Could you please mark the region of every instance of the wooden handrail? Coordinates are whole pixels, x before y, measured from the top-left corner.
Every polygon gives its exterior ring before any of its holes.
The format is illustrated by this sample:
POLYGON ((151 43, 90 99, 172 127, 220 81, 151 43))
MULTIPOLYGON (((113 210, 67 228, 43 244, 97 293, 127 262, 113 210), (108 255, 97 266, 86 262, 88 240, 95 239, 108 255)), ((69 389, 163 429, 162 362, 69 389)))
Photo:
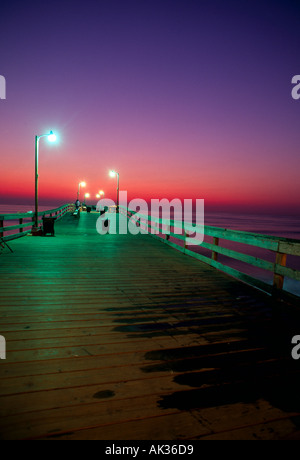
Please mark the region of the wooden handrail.
MULTIPOLYGON (((147 215, 131 210, 120 205, 119 208, 120 212, 130 219, 139 221, 139 225, 143 231, 176 249, 208 264, 228 274, 244 281, 274 295, 285 293, 283 288, 285 276, 300 282, 300 271, 287 266, 287 255, 300 257, 300 240, 253 233, 210 226, 196 227, 191 224, 184 224, 180 221, 164 219, 147 215), (273 273, 273 284, 271 285, 234 268, 219 260, 219 255, 224 256, 273 273), (274 261, 248 254, 238 247, 237 250, 224 247, 223 240, 239 245, 248 245, 273 254, 274 261), (204 231, 204 236, 211 238, 213 242, 201 241, 196 245, 190 246, 188 239, 196 230, 199 234, 204 231), (200 247, 208 251, 210 255, 201 254, 194 249, 200 247)), ((17 238, 29 234, 34 224, 33 219, 34 213, 0 214, 0 237, 6 240, 17 238), (19 224, 5 226, 5 222, 19 220, 19 224), (11 235, 4 235, 7 231, 19 230, 11 235), (29 222, 24 222, 27 218, 29 222)), ((67 204, 58 208, 39 212, 39 224, 44 216, 54 216, 58 219, 62 218, 65 214, 73 209, 73 205, 67 204)))
POLYGON ((283 290, 284 278, 287 277, 300 282, 300 271, 287 266, 287 255, 300 257, 300 240, 228 229, 206 225, 202 228, 189 224, 184 224, 180 221, 164 219, 139 213, 138 213, 120 205, 120 212, 124 214, 129 218, 135 214, 135 219, 140 218, 142 229, 147 232, 152 236, 182 252, 206 263, 230 275, 240 279, 265 291, 273 295, 290 294, 283 290), (272 285, 251 276, 224 263, 219 260, 219 255, 221 255, 273 273, 273 283, 272 285), (266 251, 266 253, 273 254, 274 262, 242 252, 240 245, 247 245, 266 251), (211 237, 212 243, 205 241, 199 241, 199 245, 190 247, 187 241, 188 234, 196 232, 201 233, 201 229, 205 237, 211 237), (238 250, 228 249, 222 245, 223 240, 231 242, 240 246, 238 250), (210 256, 198 252, 194 248, 201 247, 209 251, 210 256))
MULTIPOLYGON (((34 212, 28 212, 26 213, 22 213, 0 214, 0 237, 7 241, 13 239, 24 236, 28 235, 34 225, 34 212), (19 224, 9 225, 5 226, 5 222, 9 222, 10 221, 19 221, 19 224), (8 235, 4 234, 14 230, 19 230, 19 232, 8 235), (28 222, 24 222, 25 219, 28 222)), ((66 204, 62 206, 57 208, 39 212, 38 215, 38 223, 42 224, 44 216, 54 216, 58 220, 60 219, 75 206, 70 204, 66 204)))

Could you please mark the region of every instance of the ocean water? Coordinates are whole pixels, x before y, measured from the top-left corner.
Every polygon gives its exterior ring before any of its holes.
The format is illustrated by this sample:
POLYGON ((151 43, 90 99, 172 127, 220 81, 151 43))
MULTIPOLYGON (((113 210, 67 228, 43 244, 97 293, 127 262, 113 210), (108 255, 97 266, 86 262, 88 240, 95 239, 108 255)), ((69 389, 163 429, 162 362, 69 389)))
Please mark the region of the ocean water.
MULTIPOLYGON (((31 212, 33 213, 35 209, 33 204, 29 205, 17 205, 19 204, 14 205, 8 204, 10 205, 4 204, 0 204, 0 214, 5 214, 24 213, 31 212)), ((52 205, 54 206, 39 206, 39 210, 40 212, 58 208, 60 206, 56 205, 52 205)))
POLYGON ((272 215, 250 214, 220 213, 208 213, 204 215, 205 225, 214 226, 225 228, 269 235, 280 237, 296 239, 300 239, 300 216, 282 216, 272 215))
MULTIPOLYGON (((265 215, 259 214, 207 212, 204 216, 204 224, 208 226, 212 226, 261 234, 300 240, 300 216, 265 215)), ((252 276, 268 283, 272 285, 273 277, 272 273, 266 271, 249 265, 225 256, 219 255, 218 260, 223 263, 252 276)), ((273 262, 275 262, 275 257, 273 252, 253 247, 249 245, 235 243, 223 240, 220 244, 225 247, 273 262)), ((18 212, 23 213, 35 210, 32 205, 0 205, 0 214, 16 213, 18 212)), ((297 295, 300 296, 300 282, 285 277, 284 289, 297 295)), ((300 270, 300 257, 288 256, 287 266, 295 269, 300 270)), ((210 257, 210 251, 204 249, 196 246, 194 250, 210 257)), ((40 206, 38 210, 43 211, 58 208, 57 204, 52 206, 40 206)), ((206 237, 205 241, 211 242, 210 238, 206 237)), ((11 221, 8 225, 15 225, 11 221)))

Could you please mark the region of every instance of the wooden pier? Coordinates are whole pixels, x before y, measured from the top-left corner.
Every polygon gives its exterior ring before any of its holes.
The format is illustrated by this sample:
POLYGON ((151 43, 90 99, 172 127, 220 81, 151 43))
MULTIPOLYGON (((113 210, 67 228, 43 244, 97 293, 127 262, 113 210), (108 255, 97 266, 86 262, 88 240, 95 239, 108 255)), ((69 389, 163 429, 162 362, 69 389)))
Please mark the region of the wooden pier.
POLYGON ((296 306, 258 290, 203 262, 184 254, 148 235, 99 235, 96 231, 97 213, 82 213, 79 219, 66 213, 55 225, 55 236, 35 237, 29 235, 8 242, 14 253, 3 250, 0 259, 1 286, 0 333, 6 339, 6 360, 0 360, 0 438, 6 440, 34 439, 161 440, 278 439, 300 439, 300 361, 292 358, 292 337, 300 334, 299 310, 296 306))

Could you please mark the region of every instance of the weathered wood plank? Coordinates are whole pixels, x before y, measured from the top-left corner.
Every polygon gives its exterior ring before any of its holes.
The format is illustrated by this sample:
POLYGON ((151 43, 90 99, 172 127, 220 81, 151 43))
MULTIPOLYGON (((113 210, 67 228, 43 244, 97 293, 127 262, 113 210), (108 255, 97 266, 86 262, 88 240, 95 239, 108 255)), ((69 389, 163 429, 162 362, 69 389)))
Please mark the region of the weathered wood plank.
MULTIPOLYGON (((213 244, 203 242, 201 246, 212 251, 214 255, 214 253, 221 254, 229 257, 249 264, 263 269, 265 270, 274 271, 274 263, 272 263, 263 259, 246 254, 241 253, 236 251, 213 244)), ((213 257, 213 260, 217 261, 217 257, 213 257)))
POLYGON ((133 439, 199 439, 207 437, 240 436, 270 438, 270 432, 261 428, 264 424, 279 437, 295 434, 294 417, 300 414, 297 397, 300 378, 290 356, 289 340, 300 321, 287 321, 287 307, 197 260, 190 258, 146 235, 107 235, 101 238, 95 230, 96 215, 83 214, 79 221, 66 217, 57 224, 55 238, 24 238, 13 242, 14 254, 4 256, 0 268, 1 278, 0 333, 5 335, 7 342, 7 359, 0 363, 0 430, 2 439, 49 439, 133 439))
POLYGON ((191 420, 184 414, 163 415, 152 419, 148 419, 126 422, 126 427, 117 423, 83 430, 79 432, 68 433, 60 435, 58 439, 74 440, 93 440, 97 439, 108 440, 131 440, 133 432, 136 440, 149 440, 149 431, 153 434, 151 440, 181 439, 192 440, 224 440, 228 439, 235 440, 255 440, 260 439, 264 440, 289 439, 300 439, 299 433, 289 414, 282 413, 263 401, 258 401, 255 406, 248 404, 238 404, 214 409, 190 410, 191 420), (192 422, 191 426, 187 426, 186 435, 183 435, 182 426, 192 422), (244 420, 244 426, 240 426, 240 419, 244 420), (195 425, 195 420, 201 422, 195 425), (152 428, 155 423, 155 429, 152 428))

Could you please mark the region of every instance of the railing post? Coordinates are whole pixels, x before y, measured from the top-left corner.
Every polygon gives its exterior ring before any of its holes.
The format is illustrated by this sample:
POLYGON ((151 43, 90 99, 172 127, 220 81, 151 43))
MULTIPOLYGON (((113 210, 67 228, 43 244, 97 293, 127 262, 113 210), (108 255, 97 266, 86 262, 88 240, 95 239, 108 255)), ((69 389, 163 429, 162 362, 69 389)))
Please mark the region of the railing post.
MULTIPOLYGON (((23 218, 20 218, 19 221, 19 225, 22 225, 23 223, 23 218)), ((23 233, 23 228, 20 228, 19 231, 19 233, 23 233)))
POLYGON ((170 225, 166 225, 165 234, 165 239, 168 241, 170 237, 170 233, 171 229, 170 225))
POLYGON ((184 249, 187 249, 188 247, 187 241, 187 237, 189 237, 189 234, 187 230, 184 230, 184 249))
POLYGON ((286 254, 278 252, 276 254, 275 266, 274 269, 273 288, 275 288, 277 290, 282 290, 283 288, 284 280, 284 276, 280 274, 276 273, 276 265, 279 265, 285 267, 286 265, 287 258, 287 254, 286 254))
MULTIPOLYGON (((217 261, 218 259, 218 252, 214 251, 212 251, 212 260, 217 261)), ((213 245, 218 246, 219 244, 219 238, 217 237, 213 237, 213 245)))
MULTIPOLYGON (((2 219, 0 219, 0 228, 3 228, 4 226, 4 220, 2 219)), ((0 231, 0 237, 3 238, 4 234, 4 233, 1 229, 0 231)))

